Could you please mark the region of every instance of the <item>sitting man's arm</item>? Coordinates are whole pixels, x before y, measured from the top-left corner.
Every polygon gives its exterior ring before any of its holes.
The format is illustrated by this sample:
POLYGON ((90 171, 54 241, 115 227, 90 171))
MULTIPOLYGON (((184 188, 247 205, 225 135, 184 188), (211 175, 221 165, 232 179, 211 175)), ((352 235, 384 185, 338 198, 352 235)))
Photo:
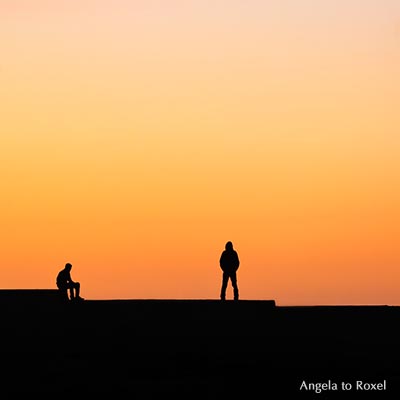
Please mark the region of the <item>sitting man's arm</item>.
POLYGON ((72 279, 69 271, 66 276, 66 282, 69 283, 75 283, 72 279))

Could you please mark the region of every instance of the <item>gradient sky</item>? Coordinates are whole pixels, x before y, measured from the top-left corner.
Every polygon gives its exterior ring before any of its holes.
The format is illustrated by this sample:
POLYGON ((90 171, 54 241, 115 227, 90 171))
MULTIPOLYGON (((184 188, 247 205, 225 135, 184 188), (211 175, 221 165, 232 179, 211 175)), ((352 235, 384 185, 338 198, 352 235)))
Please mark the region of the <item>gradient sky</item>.
POLYGON ((226 241, 232 240, 241 260, 238 281, 242 299, 275 299, 278 305, 327 304, 400 304, 400 2, 396 0, 213 0, 130 1, 126 0, 0 0, 0 288, 53 288, 56 274, 68 262, 73 263, 72 276, 81 282, 83 297, 94 299, 119 298, 218 298, 221 278, 218 261, 226 241))

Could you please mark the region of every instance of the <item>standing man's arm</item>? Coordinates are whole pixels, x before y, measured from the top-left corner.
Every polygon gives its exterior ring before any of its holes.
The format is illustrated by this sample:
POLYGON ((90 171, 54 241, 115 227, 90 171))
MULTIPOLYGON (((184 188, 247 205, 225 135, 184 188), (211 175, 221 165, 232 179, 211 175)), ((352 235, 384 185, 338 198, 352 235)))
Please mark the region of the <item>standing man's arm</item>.
POLYGON ((224 260, 225 256, 224 258, 224 251, 221 255, 219 263, 222 270, 224 271, 225 265, 223 264, 225 264, 224 260))

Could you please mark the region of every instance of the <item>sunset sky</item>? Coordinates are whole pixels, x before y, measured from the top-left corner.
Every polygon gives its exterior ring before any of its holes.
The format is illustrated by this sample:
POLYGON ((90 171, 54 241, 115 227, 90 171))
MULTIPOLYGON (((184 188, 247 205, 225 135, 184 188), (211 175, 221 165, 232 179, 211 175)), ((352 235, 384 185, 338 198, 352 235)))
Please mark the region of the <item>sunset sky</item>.
MULTIPOLYGON (((275 299, 278 305, 347 304, 400 304, 400 1, 394 0, 47 0, 0 0, 0 288, 54 288, 56 274, 68 261, 73 265, 72 277, 81 282, 83 297, 90 299, 142 298, 218 299, 221 280, 219 258, 227 240, 232 241, 241 260, 238 278, 241 299, 275 299)), ((232 288, 228 286, 227 299, 232 298, 232 288)))

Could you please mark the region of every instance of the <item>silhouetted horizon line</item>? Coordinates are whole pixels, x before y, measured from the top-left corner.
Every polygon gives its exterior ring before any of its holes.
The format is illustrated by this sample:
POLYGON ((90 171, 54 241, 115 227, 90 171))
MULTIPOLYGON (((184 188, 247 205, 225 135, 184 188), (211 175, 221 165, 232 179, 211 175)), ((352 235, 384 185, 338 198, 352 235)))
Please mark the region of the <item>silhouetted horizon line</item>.
MULTIPOLYGON (((380 303, 302 303, 298 304, 290 303, 279 303, 276 299, 268 298, 251 299, 241 298, 238 303, 274 303, 274 307, 287 308, 298 308, 319 307, 323 308, 336 307, 385 307, 400 307, 400 304, 380 303)), ((218 297, 212 298, 172 298, 164 297, 162 298, 152 297, 94 297, 92 298, 86 298, 85 302, 205 302, 209 302, 221 303, 221 301, 218 297)), ((50 293, 57 292, 57 289, 47 288, 0 288, 0 301, 3 294, 14 294, 16 295, 25 293, 25 295, 39 293, 50 293)), ((229 299, 224 302, 233 303, 234 299, 229 299)))

